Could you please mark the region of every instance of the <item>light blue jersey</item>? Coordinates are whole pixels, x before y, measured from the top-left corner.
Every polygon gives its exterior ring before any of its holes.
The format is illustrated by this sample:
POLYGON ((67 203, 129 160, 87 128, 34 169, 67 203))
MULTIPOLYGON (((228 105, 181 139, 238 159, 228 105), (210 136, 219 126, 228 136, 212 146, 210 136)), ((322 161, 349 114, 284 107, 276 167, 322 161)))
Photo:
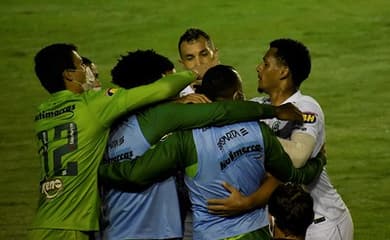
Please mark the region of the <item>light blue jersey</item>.
MULTIPOLYGON (((105 221, 108 221, 108 225, 104 230, 104 239, 156 239, 177 238, 182 236, 182 225, 180 219, 180 212, 174 178, 172 177, 163 182, 155 184, 144 191, 140 193, 136 193, 124 192, 112 189, 108 190, 104 195, 103 200, 105 208, 105 221)), ((133 159, 138 156, 142 155, 145 151, 149 149, 150 145, 142 133, 136 116, 132 116, 111 131, 105 158, 105 163, 110 162, 119 162, 127 158, 133 159)))
POLYGON ((235 217, 224 218, 208 213, 207 208, 207 199, 212 198, 225 198, 229 196, 229 192, 220 184, 224 181, 229 183, 239 190, 243 195, 249 195, 257 190, 261 184, 262 179, 265 177, 264 160, 264 146, 262 134, 258 122, 248 122, 220 127, 197 129, 193 129, 193 136, 197 151, 197 168, 187 167, 186 172, 186 183, 189 188, 191 201, 193 205, 194 239, 219 239, 238 235, 250 232, 261 228, 268 225, 268 218, 264 208, 260 209, 235 217))

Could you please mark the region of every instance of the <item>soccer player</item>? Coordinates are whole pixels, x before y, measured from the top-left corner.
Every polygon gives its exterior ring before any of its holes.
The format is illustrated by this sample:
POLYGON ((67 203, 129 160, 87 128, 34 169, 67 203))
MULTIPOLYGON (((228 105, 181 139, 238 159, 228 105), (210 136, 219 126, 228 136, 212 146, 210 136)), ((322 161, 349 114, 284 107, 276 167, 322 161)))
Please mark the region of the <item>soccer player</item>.
MULTIPOLYGON (((214 45, 213 41, 207 33, 200 29, 196 28, 189 28, 182 34, 179 40, 178 45, 178 50, 180 58, 179 61, 182 65, 184 69, 190 70, 203 64, 207 69, 218 64, 219 64, 218 49, 214 45)), ((182 91, 180 92, 180 96, 184 96, 195 92, 196 84, 200 84, 199 82, 195 82, 188 86, 182 91)))
POLYGON ((307 192, 299 185, 288 183, 279 185, 270 196, 268 204, 268 209, 271 219, 270 228, 272 233, 273 239, 277 240, 278 239, 304 240, 307 229, 312 222, 314 218, 313 203, 313 199, 308 192, 307 192))
MULTIPOLYGON (((189 28, 180 36, 178 44, 179 61, 184 69, 190 70, 197 66, 204 65, 206 69, 219 64, 219 55, 218 50, 215 46, 210 36, 202 30, 198 28, 189 28)), ((182 211, 185 211, 186 206, 190 206, 187 190, 182 188, 184 179, 182 173, 179 171, 177 178, 181 205, 183 209, 182 211)), ((189 85, 178 94, 182 97, 185 96, 184 100, 191 101, 197 96, 195 92, 196 86, 200 85, 201 81, 199 80, 189 85)), ((185 219, 185 230, 184 239, 191 239, 192 231, 192 214, 190 210, 188 210, 185 219)))
POLYGON ((41 173, 38 208, 29 233, 30 239, 88 239, 94 232, 99 230, 98 219, 100 201, 97 180, 97 170, 103 155, 109 132, 109 128, 115 119, 130 111, 173 96, 199 76, 193 72, 188 71, 167 76, 154 83, 129 90, 121 89, 109 89, 105 91, 85 91, 91 88, 86 79, 86 67, 77 51, 75 45, 59 43, 46 46, 35 55, 35 72, 43 87, 50 93, 50 97, 39 106, 37 115, 35 117, 35 130, 38 141, 38 151, 41 162, 41 173))
MULTIPOLYGON (((256 190, 264 179, 271 176, 265 175, 268 169, 275 176, 280 177, 282 181, 291 181, 306 182, 318 175, 324 163, 323 159, 318 158, 310 162, 300 170, 293 168, 289 158, 272 132, 265 124, 256 121, 216 127, 201 128, 173 133, 154 146, 137 160, 111 164, 101 165, 100 172, 102 179, 112 179, 118 184, 127 184, 127 181, 136 185, 148 185, 156 181, 161 181, 172 174, 178 169, 185 169, 186 177, 186 184, 189 189, 193 212, 194 223, 193 228, 194 232, 193 239, 246 239, 269 239, 268 218, 265 208, 257 209, 235 217, 222 217, 211 214, 207 211, 206 198, 227 196, 227 191, 221 186, 221 181, 228 181, 245 193, 249 194, 256 190)), ((201 91, 213 101, 241 99, 241 81, 236 71, 228 66, 218 65, 209 69, 204 76, 201 91)), ((276 178, 273 184, 278 184, 276 178)))
MULTIPOLYGON (((254 102, 234 101, 227 101, 208 104, 189 104, 167 103, 161 104, 135 112, 118 122, 112 127, 105 156, 104 163, 113 163, 136 158, 141 155, 161 138, 165 134, 178 129, 201 127, 210 124, 223 124, 252 119, 259 117, 271 118, 275 116, 289 115, 290 119, 299 119, 299 114, 286 108, 274 108, 270 105, 262 106, 254 102)), ((107 225, 104 229, 104 239, 165 239, 182 238, 182 224, 175 183, 173 177, 158 183, 141 192, 127 192, 122 189, 105 186, 103 199, 105 215, 104 219, 107 225)), ((174 66, 169 59, 150 50, 137 50, 121 57, 117 64, 112 70, 112 83, 127 89, 153 82, 165 75, 174 72, 174 66)))
MULTIPOLYGON (((259 64, 257 68, 258 76, 258 91, 268 93, 268 97, 255 98, 254 100, 263 103, 267 103, 276 106, 287 103, 292 103, 298 107, 304 114, 304 125, 298 126, 291 122, 282 121, 275 119, 265 120, 266 124, 274 131, 282 144, 289 153, 295 167, 300 167, 304 165, 309 158, 315 156, 325 146, 325 123, 323 111, 318 103, 314 98, 302 94, 299 88, 302 82, 309 76, 311 68, 311 61, 309 50, 301 43, 295 40, 289 39, 278 39, 271 42, 268 50, 263 58, 263 62, 259 64)), ((306 186, 314 200, 314 206, 315 218, 313 222, 309 227, 307 231, 306 239, 312 240, 330 240, 339 239, 348 240, 353 239, 353 225, 352 218, 346 205, 331 183, 325 167, 320 176, 316 179, 306 186)), ((217 207, 226 209, 225 215, 231 209, 233 214, 237 210, 233 201, 225 201, 222 206, 217 207)), ((242 202, 246 203, 250 202, 237 196, 235 196, 236 202, 242 202)), ((255 205, 246 205, 244 204, 240 206, 244 212, 248 209, 245 206, 255 207, 255 205)))
MULTIPOLYGON (((301 167, 311 157, 315 156, 325 144, 325 121, 323 112, 319 104, 314 98, 302 94, 299 88, 302 82, 309 76, 311 67, 311 61, 309 51, 302 43, 291 39, 278 39, 270 42, 270 48, 263 57, 263 61, 257 68, 259 80, 258 85, 259 91, 267 93, 270 96, 256 100, 263 103, 268 103, 276 106, 281 104, 290 102, 297 106, 304 114, 304 124, 300 127, 275 119, 265 120, 279 137, 280 141, 287 145, 290 150, 294 151, 292 159, 295 167, 301 167)), ((314 206, 315 218, 313 222, 307 230, 306 239, 313 240, 332 240, 336 239, 353 240, 353 224, 351 216, 347 207, 338 193, 331 183, 325 168, 324 168, 319 178, 306 186, 314 200, 314 206)))

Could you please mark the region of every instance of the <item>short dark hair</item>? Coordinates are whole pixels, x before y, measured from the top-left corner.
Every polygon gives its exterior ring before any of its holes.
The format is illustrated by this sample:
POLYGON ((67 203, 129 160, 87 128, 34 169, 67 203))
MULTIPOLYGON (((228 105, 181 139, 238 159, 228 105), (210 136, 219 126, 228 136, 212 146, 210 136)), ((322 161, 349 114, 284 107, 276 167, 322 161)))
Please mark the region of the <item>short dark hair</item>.
POLYGON ((71 69, 75 68, 72 51, 77 51, 77 47, 72 44, 60 43, 56 43, 43 48, 36 54, 34 59, 35 63, 35 72, 41 83, 44 88, 50 93, 58 92, 65 89, 65 84, 63 78, 63 73, 65 69, 71 69))
POLYGON ((206 40, 208 44, 208 45, 211 49, 215 49, 213 42, 208 34, 202 30, 197 28, 190 28, 186 30, 181 36, 178 43, 178 49, 181 56, 181 51, 180 47, 183 42, 191 42, 191 41, 199 39, 200 37, 204 37, 206 40))
POLYGON ((309 51, 305 45, 298 41, 290 39, 282 39, 278 39, 271 42, 270 45, 271 48, 276 48, 277 50, 276 55, 282 63, 289 67, 292 77, 293 83, 298 89, 300 85, 309 75, 311 70, 311 59, 309 51))
POLYGON ((111 70, 112 80, 113 83, 123 88, 127 89, 151 83, 161 78, 163 74, 174 69, 173 63, 166 57, 156 53, 155 51, 150 49, 151 50, 139 50, 132 52, 128 52, 128 55, 122 55, 118 61, 115 67, 111 70))
POLYGON ((313 203, 313 199, 308 192, 306 192, 300 185, 288 183, 279 185, 271 195, 268 204, 268 209, 270 214, 274 217, 275 223, 283 232, 297 236, 305 236, 308 226, 312 223, 314 218, 313 203))
POLYGON ((214 101, 218 98, 223 98, 228 99, 232 97, 235 92, 241 85, 241 81, 238 76, 236 70, 231 66, 219 64, 208 69, 204 75, 201 86, 197 88, 196 92, 199 93, 205 94, 210 100, 214 101))

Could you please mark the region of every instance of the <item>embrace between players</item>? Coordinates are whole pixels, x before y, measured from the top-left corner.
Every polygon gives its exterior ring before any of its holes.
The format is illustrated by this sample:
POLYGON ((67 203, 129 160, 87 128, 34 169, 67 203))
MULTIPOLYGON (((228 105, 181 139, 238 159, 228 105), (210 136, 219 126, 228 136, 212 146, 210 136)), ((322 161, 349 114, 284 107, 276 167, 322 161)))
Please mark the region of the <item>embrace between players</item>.
POLYGON ((326 161, 321 151, 325 144, 324 119, 321 108, 313 98, 301 94, 298 87, 309 75, 311 66, 309 53, 304 45, 292 39, 279 39, 271 42, 269 49, 258 66, 258 90, 269 96, 245 101, 240 75, 233 67, 219 64, 218 51, 207 34, 198 29, 188 29, 179 40, 180 61, 188 71, 176 73, 172 62, 151 50, 139 50, 123 55, 111 72, 112 82, 120 88, 101 90, 93 79, 93 72, 71 44, 54 44, 40 50, 35 58, 35 71, 41 83, 52 96, 39 106, 38 115, 46 117, 36 118, 35 125, 42 165, 41 190, 37 212, 29 233, 30 239, 187 239, 271 239, 270 222, 266 205, 273 191, 275 202, 271 213, 274 238, 294 236, 301 239, 334 239, 353 239, 353 224, 347 208, 331 184, 324 168, 326 161), (290 217, 280 214, 286 206, 278 205, 277 199, 285 198, 292 188, 294 193, 302 195, 301 208, 289 209, 290 217), (60 114, 45 114, 69 107, 73 110, 60 114), (282 182, 305 184, 306 192, 300 187, 282 182), (190 210, 192 217, 184 227, 185 217, 190 210), (342 232, 334 232, 335 224, 342 232))

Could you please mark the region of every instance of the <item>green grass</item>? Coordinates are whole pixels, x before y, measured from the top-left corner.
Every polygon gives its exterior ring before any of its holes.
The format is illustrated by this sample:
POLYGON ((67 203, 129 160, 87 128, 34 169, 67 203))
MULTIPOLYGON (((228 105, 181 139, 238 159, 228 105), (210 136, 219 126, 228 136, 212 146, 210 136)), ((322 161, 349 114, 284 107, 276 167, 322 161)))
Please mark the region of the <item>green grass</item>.
POLYGON ((48 96, 40 85, 33 72, 33 56, 43 46, 56 42, 72 42, 79 46, 79 52, 96 61, 101 72, 103 85, 109 87, 109 72, 119 55, 130 50, 152 48, 165 55, 177 63, 177 39, 187 27, 194 26, 199 27, 211 34, 220 52, 221 62, 237 67, 244 80, 247 97, 256 96, 256 67, 271 40, 281 37, 291 37, 302 41, 311 49, 313 64, 312 73, 309 80, 303 84, 302 89, 305 93, 315 96, 322 106, 326 116, 328 171, 333 183, 341 194, 352 214, 355 227, 355 239, 390 239, 389 221, 390 213, 390 179, 388 146, 390 142, 390 82, 387 78, 390 74, 390 2, 386 0, 361 1, 357 0, 343 0, 261 1, 257 0, 237 1, 216 0, 212 1, 176 1, 160 0, 126 1, 24 0, 1 0, 0 5, 0 77, 1 85, 0 152, 1 156, 0 197, 0 239, 24 239, 36 205, 38 190, 39 168, 33 133, 33 117, 36 106, 48 96))

